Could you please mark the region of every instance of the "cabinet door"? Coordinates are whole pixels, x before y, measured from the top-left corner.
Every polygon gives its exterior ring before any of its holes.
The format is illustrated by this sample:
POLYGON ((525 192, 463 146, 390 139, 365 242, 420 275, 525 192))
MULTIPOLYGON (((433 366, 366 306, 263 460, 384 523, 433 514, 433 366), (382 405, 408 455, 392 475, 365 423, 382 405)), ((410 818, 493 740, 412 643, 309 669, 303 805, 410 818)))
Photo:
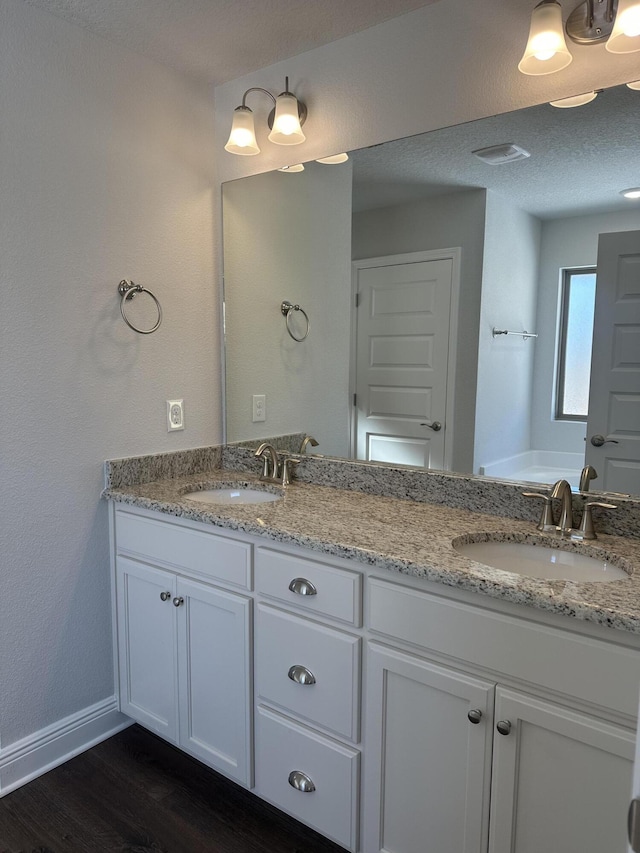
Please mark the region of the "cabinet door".
POLYGON ((365 807, 365 829, 364 850, 369 853, 482 853, 487 843, 494 685, 407 654, 370 643, 367 666, 365 807), (472 711, 481 713, 472 715, 479 723, 473 724, 467 715, 472 711))
POLYGON ((162 736, 175 742, 177 738, 177 704, 176 609, 172 603, 177 591, 175 576, 165 571, 147 566, 124 557, 117 557, 117 609, 120 698, 121 711, 162 736))
POLYGON ((626 819, 632 775, 634 740, 633 732, 516 692, 497 688, 495 722, 505 731, 510 727, 508 734, 502 735, 496 730, 494 744, 489 853, 540 853, 545 850, 566 853, 626 853, 626 819))
POLYGON ((252 778, 251 756, 250 623, 251 601, 246 598, 195 582, 178 579, 178 655, 179 659, 180 745, 208 765, 221 771, 240 783, 251 786, 252 778))

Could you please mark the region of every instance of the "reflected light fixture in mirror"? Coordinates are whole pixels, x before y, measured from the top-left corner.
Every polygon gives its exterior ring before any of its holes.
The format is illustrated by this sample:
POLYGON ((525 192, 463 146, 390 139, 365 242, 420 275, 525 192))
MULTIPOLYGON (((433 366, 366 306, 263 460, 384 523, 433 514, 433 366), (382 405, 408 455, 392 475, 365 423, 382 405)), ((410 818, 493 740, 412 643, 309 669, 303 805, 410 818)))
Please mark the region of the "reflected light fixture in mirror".
POLYGON ((338 154, 322 158, 316 160, 316 162, 323 164, 330 164, 328 165, 340 164, 346 162, 349 158, 347 153, 340 153, 338 154))
POLYGON ((640 91, 640 80, 636 81, 629 82, 625 85, 629 88, 636 91, 640 91))
POLYGON ((268 137, 269 141, 281 145, 293 145, 303 143, 306 138, 301 128, 307 116, 307 109, 304 103, 300 101, 289 90, 289 78, 285 77, 285 90, 276 97, 266 89, 259 87, 251 87, 244 93, 241 105, 234 110, 232 126, 229 138, 224 148, 227 152, 243 156, 260 154, 260 150, 256 139, 253 112, 246 104, 247 96, 253 92, 261 92, 269 97, 273 103, 274 107, 269 114, 267 121, 271 131, 268 137))
POLYGON ((591 102, 596 98, 598 93, 596 91, 592 91, 579 95, 570 97, 549 102, 551 106, 558 108, 572 108, 584 105, 591 102))
POLYGON ((279 172, 290 173, 298 173, 304 171, 304 164, 294 164, 296 165, 284 166, 278 169, 279 172))
POLYGON ((634 188, 629 188, 622 191, 620 193, 622 196, 628 199, 635 200, 640 199, 640 187, 636 187, 634 188))
POLYGON ((565 30, 570 39, 580 45, 598 44, 604 41, 607 50, 612 53, 628 53, 640 50, 640 0, 585 0, 576 7, 568 17, 565 28, 563 28, 561 5, 555 0, 543 0, 533 9, 529 37, 524 54, 518 66, 522 73, 535 76, 553 73, 566 67, 572 62, 572 56, 568 49, 564 35, 565 30))

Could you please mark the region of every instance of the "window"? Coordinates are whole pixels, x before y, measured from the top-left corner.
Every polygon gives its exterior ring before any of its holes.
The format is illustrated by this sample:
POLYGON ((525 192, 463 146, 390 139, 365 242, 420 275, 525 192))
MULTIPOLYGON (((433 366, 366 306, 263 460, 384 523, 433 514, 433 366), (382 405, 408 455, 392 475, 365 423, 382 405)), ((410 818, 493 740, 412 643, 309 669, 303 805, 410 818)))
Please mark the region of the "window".
POLYGON ((586 421, 587 417, 595 301, 596 275, 596 268, 563 270, 558 345, 558 375, 556 398, 556 419, 563 420, 586 421))

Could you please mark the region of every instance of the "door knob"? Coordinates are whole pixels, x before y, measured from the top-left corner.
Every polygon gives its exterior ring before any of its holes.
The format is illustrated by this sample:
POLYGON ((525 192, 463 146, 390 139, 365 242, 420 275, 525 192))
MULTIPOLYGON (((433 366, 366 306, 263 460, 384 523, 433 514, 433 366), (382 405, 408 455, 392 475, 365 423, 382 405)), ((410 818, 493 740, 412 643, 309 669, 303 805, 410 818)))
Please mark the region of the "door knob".
POLYGON ((595 447, 600 447, 607 443, 613 443, 618 444, 619 442, 618 440, 605 438, 602 434, 595 434, 590 438, 590 443, 595 447))
POLYGON ((436 432, 441 430, 442 426, 441 422, 437 421, 430 421, 426 422, 422 422, 419 426, 425 426, 431 429, 436 432))

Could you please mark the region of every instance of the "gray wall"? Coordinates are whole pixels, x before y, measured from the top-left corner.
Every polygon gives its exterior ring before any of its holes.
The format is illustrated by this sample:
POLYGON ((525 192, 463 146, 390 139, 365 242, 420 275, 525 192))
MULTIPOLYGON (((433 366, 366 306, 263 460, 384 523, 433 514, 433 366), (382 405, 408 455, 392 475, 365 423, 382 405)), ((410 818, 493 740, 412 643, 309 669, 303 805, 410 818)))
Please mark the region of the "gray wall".
MULTIPOLYGON (((304 172, 284 174, 277 171, 228 183, 223 191, 227 427, 229 440, 236 441, 293 432, 311 432, 319 442, 318 453, 345 456, 349 454, 348 406, 351 269, 351 162, 338 165, 308 164, 304 172), (296 342, 288 335, 280 306, 283 299, 302 306, 310 318, 310 331, 306 341, 296 342), (255 393, 267 395, 267 421, 252 424, 252 397, 255 393)), ((294 314, 290 323, 295 335, 301 337, 306 328, 302 316, 294 314)))
POLYGON ((4 416, 0 422, 0 508, 2 616, 0 620, 0 736, 3 747, 113 694, 107 505, 99 500, 104 458, 216 443, 222 435, 212 215, 212 111, 210 93, 198 90, 168 71, 17 0, 2 0, 0 7, 1 104, 0 185, 2 189, 1 246, 0 371, 4 416), (157 334, 142 337, 129 330, 120 317, 117 284, 125 276, 150 287, 161 301, 166 319, 157 334), (166 430, 165 399, 185 398, 187 430, 169 435, 166 430))
POLYGON ((353 218, 353 258, 357 259, 456 247, 462 247, 461 263, 460 302, 458 324, 458 345, 455 382, 452 468, 456 471, 471 473, 472 469, 476 386, 478 327, 482 278, 486 190, 472 190, 433 198, 425 201, 357 213, 353 218))
POLYGON ((558 319, 559 273, 560 269, 596 264, 599 233, 633 230, 640 229, 640 211, 635 209, 628 212, 622 212, 569 218, 544 222, 542 232, 537 328, 539 335, 536 348, 535 377, 533 392, 532 427, 532 446, 537 449, 584 452, 585 423, 558 422, 553 419, 553 409, 555 370, 555 339, 558 319))
POLYGON ((540 221, 494 193, 488 191, 487 199, 482 298, 479 333, 474 472, 478 473, 478 468, 531 449, 531 420, 533 371, 537 340, 512 336, 492 337, 493 328, 537 332, 536 311, 541 225, 540 221))

